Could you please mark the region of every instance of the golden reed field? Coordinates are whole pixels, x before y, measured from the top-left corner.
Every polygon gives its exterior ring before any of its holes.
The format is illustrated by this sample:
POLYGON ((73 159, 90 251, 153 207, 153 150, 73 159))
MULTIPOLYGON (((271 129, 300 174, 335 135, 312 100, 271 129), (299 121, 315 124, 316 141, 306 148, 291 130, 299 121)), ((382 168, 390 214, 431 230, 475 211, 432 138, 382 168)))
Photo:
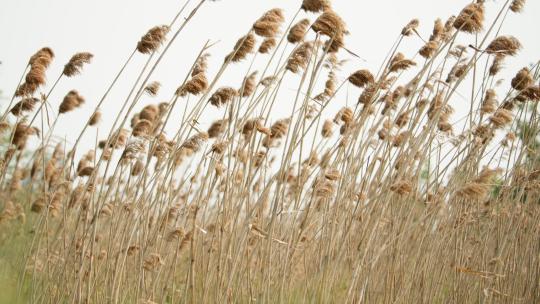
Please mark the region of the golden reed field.
POLYGON ((56 92, 57 84, 79 76, 92 61, 93 53, 76 53, 68 62, 57 62, 54 50, 45 46, 23 63, 18 88, 5 94, 0 121, 0 303, 540 303, 540 140, 539 136, 540 62, 533 57, 529 66, 504 65, 510 57, 519 56, 523 45, 513 36, 499 34, 507 17, 527 10, 526 0, 474 1, 464 7, 456 7, 454 18, 413 21, 396 30, 396 40, 377 70, 362 69, 360 55, 345 44, 352 34, 329 0, 298 0, 298 9, 289 21, 278 7, 256 17, 211 74, 209 64, 213 43, 192 50, 197 56, 190 69, 179 74, 179 87, 162 103, 155 98, 161 86, 154 71, 173 43, 183 43, 180 34, 203 6, 212 5, 211 0, 186 1, 173 20, 147 30, 122 62, 108 87, 98 89, 102 98, 89 103, 79 91, 56 92), (112 102, 106 97, 136 56, 146 60, 132 86, 126 89, 119 111, 109 125, 96 133, 112 102), (82 112, 88 121, 71 143, 56 138, 57 120, 82 112), (241 79, 221 79, 225 71, 237 69, 241 61, 250 66, 241 79), (419 40, 424 45, 413 53, 401 50, 407 40, 419 40), (344 58, 352 59, 359 70, 343 75, 344 58), (52 65, 64 66, 61 75, 47 74, 52 65), (281 92, 293 87, 290 99, 279 98, 281 92), (208 118, 209 111, 219 112, 219 119, 208 118), (504 72, 514 76, 505 80, 498 76, 504 72), (63 96, 59 99, 48 99, 52 92, 63 96), (279 110, 285 102, 293 110, 279 110))

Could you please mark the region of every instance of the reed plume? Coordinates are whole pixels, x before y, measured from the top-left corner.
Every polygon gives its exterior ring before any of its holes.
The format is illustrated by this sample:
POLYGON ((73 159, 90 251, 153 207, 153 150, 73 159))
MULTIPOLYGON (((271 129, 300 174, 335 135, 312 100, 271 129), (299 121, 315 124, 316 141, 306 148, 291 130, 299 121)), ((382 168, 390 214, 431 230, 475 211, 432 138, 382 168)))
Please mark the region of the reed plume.
POLYGON ((310 24, 311 23, 309 19, 302 19, 291 27, 287 36, 288 43, 289 42, 295 44, 303 40, 306 33, 310 24))
POLYGON ((142 36, 140 40, 137 44, 137 51, 143 54, 149 54, 156 51, 164 42, 166 38, 166 34, 169 32, 169 27, 165 25, 157 26, 150 29, 146 34, 142 36))
POLYGON ((473 3, 466 6, 460 13, 456 18, 453 23, 454 28, 460 31, 471 33, 475 33, 480 32, 483 28, 484 18, 485 20, 484 11, 484 6, 483 1, 478 1, 477 3, 473 3))
POLYGON ((490 43, 486 49, 487 54, 497 54, 503 56, 515 56, 522 46, 518 39, 512 36, 499 36, 490 43))
POLYGON ((62 101, 59 107, 59 113, 62 114, 69 112, 75 109, 80 107, 85 102, 85 98, 81 96, 77 90, 70 90, 66 95, 62 101))
POLYGON ((331 5, 329 0, 303 0, 301 7, 301 9, 302 9, 309 12, 317 13, 331 8, 331 5))
POLYGON ((280 9, 272 9, 266 13, 255 22, 253 26, 253 30, 257 35, 268 38, 272 38, 276 36, 279 32, 279 28, 281 24, 285 19, 283 15, 283 11, 280 9))
POLYGON ((90 63, 93 57, 93 54, 86 52, 82 52, 76 54, 72 56, 68 63, 64 66, 63 73, 64 76, 71 77, 80 74, 84 65, 90 63))
POLYGON ((256 42, 255 37, 251 32, 249 34, 239 39, 235 45, 233 50, 230 54, 226 56, 225 61, 226 62, 228 61, 237 62, 241 61, 246 58, 248 54, 252 53, 255 47, 256 42))
POLYGON ((231 101, 238 95, 238 91, 236 89, 229 87, 224 87, 220 88, 210 97, 209 102, 214 106, 219 107, 226 104, 231 101))
POLYGON ((515 13, 519 13, 522 12, 526 2, 526 0, 513 0, 510 6, 510 10, 515 13))

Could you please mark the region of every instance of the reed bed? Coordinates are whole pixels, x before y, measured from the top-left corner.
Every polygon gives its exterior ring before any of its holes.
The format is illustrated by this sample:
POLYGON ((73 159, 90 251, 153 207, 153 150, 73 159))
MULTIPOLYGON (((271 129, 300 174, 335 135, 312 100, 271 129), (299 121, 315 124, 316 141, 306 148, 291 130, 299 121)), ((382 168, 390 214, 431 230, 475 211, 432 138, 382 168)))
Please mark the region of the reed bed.
POLYGON ((417 19, 396 30, 397 39, 377 71, 364 70, 358 53, 346 47, 350 31, 328 0, 303 0, 293 18, 287 21, 281 9, 273 9, 260 16, 239 38, 215 73, 209 73, 208 60, 214 43, 193 50, 196 59, 166 103, 153 101, 160 88, 156 68, 199 9, 213 3, 203 0, 193 3, 188 0, 171 22, 151 28, 139 40, 99 102, 91 104, 74 88, 58 102, 47 99, 59 83, 78 76, 93 61, 92 53, 76 53, 52 83, 45 81, 48 67, 55 62, 54 50, 44 46, 29 59, 20 82, 1 118, 2 150, 0 165, 0 253, 15 252, 9 261, 13 286, 8 288, 17 300, 33 303, 444 303, 540 303, 540 149, 539 130, 540 70, 538 61, 526 67, 504 66, 505 59, 518 55, 522 45, 516 38, 499 34, 507 15, 526 9, 525 0, 490 3, 474 1, 447 20, 435 19, 430 37, 421 36, 417 19), (147 58, 109 129, 91 132, 100 125, 112 89, 135 57, 147 58), (88 122, 72 144, 54 137, 57 120, 76 111, 86 111, 88 122), (402 42, 418 38, 425 44, 414 54, 401 53, 402 42), (250 65, 242 79, 225 79, 222 75, 242 63, 250 65), (498 74, 504 69, 515 75, 512 80, 499 81, 498 74), (281 92, 294 86, 294 97, 284 99, 281 92), (345 76, 342 67, 348 64, 359 68, 345 76), (208 121, 208 111, 219 113, 220 119, 208 121), (93 143, 94 149, 81 151, 81 143, 93 143), (465 109, 465 117, 456 117, 454 108, 465 109), (484 16, 487 9, 496 11, 491 21, 484 16))

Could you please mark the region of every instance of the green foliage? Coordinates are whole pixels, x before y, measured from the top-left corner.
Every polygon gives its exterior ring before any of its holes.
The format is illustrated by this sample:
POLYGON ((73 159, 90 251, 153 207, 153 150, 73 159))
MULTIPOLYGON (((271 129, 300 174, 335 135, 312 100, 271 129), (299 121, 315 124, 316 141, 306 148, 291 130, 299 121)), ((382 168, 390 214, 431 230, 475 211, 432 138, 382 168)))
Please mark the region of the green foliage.
POLYGON ((24 261, 23 257, 26 257, 26 251, 32 240, 32 236, 29 232, 29 224, 25 222, 20 222, 14 221, 10 223, 0 224, 0 303, 27 303, 26 299, 28 290, 28 284, 23 284, 20 297, 18 295, 19 291, 18 286, 24 261))

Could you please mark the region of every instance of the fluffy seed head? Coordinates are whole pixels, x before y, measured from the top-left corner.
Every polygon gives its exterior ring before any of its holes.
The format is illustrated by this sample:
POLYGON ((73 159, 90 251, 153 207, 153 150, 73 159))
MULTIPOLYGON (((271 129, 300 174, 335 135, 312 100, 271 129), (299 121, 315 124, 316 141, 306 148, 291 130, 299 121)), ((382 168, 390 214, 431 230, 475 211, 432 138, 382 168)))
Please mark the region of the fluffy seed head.
POLYGON ((313 46, 313 42, 305 42, 298 46, 295 50, 291 56, 288 60, 287 64, 286 69, 294 73, 298 73, 299 72, 307 67, 312 50, 313 46))
POLYGON ((328 37, 335 40, 342 40, 342 37, 346 34, 348 34, 345 23, 336 13, 330 10, 327 10, 322 14, 318 17, 311 27, 312 30, 328 37))
POLYGON ((224 153, 227 146, 228 146, 228 142, 226 141, 217 141, 212 145, 211 150, 212 152, 218 154, 222 154, 224 153))
POLYGON ((289 126, 290 121, 287 117, 287 119, 281 119, 275 122, 271 127, 271 138, 276 139, 283 138, 286 134, 289 126))
POLYGON ((137 45, 137 51, 144 54, 149 54, 157 50, 163 43, 166 35, 169 30, 169 26, 162 25, 161 26, 157 26, 150 29, 140 40, 137 45))
POLYGON ((88 123, 90 126, 94 126, 98 124, 101 120, 101 112, 99 111, 95 111, 90 118, 88 123))
POLYGON ((409 68, 416 65, 417 64, 413 61, 405 58, 405 56, 401 53, 397 53, 392 59, 390 63, 390 72, 397 72, 408 69, 409 68))
POLYGON ((516 75, 512 80, 511 83, 512 88, 519 91, 523 90, 532 85, 533 81, 534 81, 530 72, 528 68, 522 68, 516 75))
POLYGON ((3 121, 1 122, 0 123, 0 134, 1 134, 6 131, 10 128, 10 124, 8 122, 4 121, 3 121))
POLYGON ((156 96, 158 93, 161 86, 160 82, 156 81, 154 81, 150 83, 144 88, 144 92, 151 96, 156 96))
POLYGON ((44 65, 42 66, 48 67, 54 58, 54 53, 51 48, 47 47, 44 47, 31 56, 28 64, 32 66, 33 65, 44 65))
POLYGON ((442 39, 445 33, 445 30, 444 25, 441 19, 439 18, 437 18, 434 23, 434 25, 432 33, 430 37, 429 41, 433 41, 444 40, 442 39))
POLYGON ((329 0, 303 0, 301 8, 302 9, 309 12, 317 13, 331 8, 331 5, 329 0))
POLYGON ((330 120, 325 120, 322 127, 321 134, 324 138, 328 138, 332 136, 333 130, 333 122, 330 120))
POLYGON ((263 126, 261 120, 263 119, 259 118, 251 118, 253 119, 248 119, 244 124, 242 128, 242 133, 246 138, 252 135, 253 133, 253 131, 256 130, 263 128, 263 126))
POLYGON ((46 69, 46 67, 42 65, 32 65, 30 69, 25 78, 26 83, 29 85, 33 85, 37 87, 42 85, 46 83, 45 73, 46 69))
POLYGON ((491 89, 488 89, 482 102, 481 109, 481 113, 487 114, 488 113, 493 113, 497 109, 497 105, 496 96, 495 90, 491 89))
POLYGON ((396 126, 401 127, 399 128, 403 127, 409 122, 410 116, 408 111, 405 111, 405 112, 398 115, 395 121, 396 126))
POLYGON ((25 96, 29 96, 35 93, 35 92, 38 88, 38 85, 34 84, 30 84, 25 82, 18 87, 15 93, 15 96, 18 97, 25 96))
POLYGON ((85 101, 84 97, 82 97, 76 90, 72 90, 68 92, 68 93, 64 98, 62 102, 59 107, 59 113, 61 114, 66 113, 75 109, 81 106, 85 101))
POLYGON ((484 6, 482 2, 468 4, 460 13, 456 18, 453 23, 454 28, 461 31, 469 33, 476 33, 481 31, 483 27, 484 18, 484 6))
POLYGON ((188 82, 181 86, 177 89, 176 94, 177 96, 184 97, 189 94, 195 95, 199 95, 203 93, 207 90, 208 86, 208 81, 204 73, 199 73, 192 77, 188 82))
POLYGON ((413 191, 413 187, 410 181, 405 179, 400 179, 392 184, 390 187, 390 190, 396 193, 401 196, 407 195, 411 193, 413 191))
POLYGON ((144 143, 140 140, 131 140, 126 146, 122 154, 121 159, 125 159, 129 160, 136 159, 139 155, 140 154, 145 151, 145 147, 144 143))
POLYGON ((137 159, 133 165, 131 169, 131 175, 133 176, 137 176, 141 174, 144 169, 144 165, 143 162, 139 159, 137 159))
POLYGON ((521 102, 532 101, 536 102, 540 101, 540 85, 535 85, 537 86, 530 86, 520 92, 515 98, 517 101, 521 102))
POLYGON ((521 48, 521 44, 518 39, 512 36, 499 36, 490 43, 486 49, 487 54, 499 54, 503 56, 515 56, 521 48))
POLYGON ((403 131, 395 136, 393 139, 392 143, 394 147, 399 147, 403 145, 407 140, 410 136, 410 131, 403 131))
POLYGON ((31 57, 29 61, 30 69, 25 78, 25 82, 22 83, 17 89, 15 93, 15 97, 25 96, 29 96, 35 93, 38 88, 46 82, 45 72, 48 67, 52 61, 54 57, 53 51, 50 48, 46 47, 41 49, 33 55, 31 57))
POLYGON ((29 136, 39 134, 39 130, 37 128, 28 126, 25 122, 20 122, 16 124, 14 134, 13 132, 12 144, 15 145, 18 150, 23 150, 26 145, 27 139, 28 141, 29 136))
POLYGON ((94 56, 91 53, 85 52, 74 54, 68 63, 64 66, 63 74, 68 77, 74 76, 81 73, 82 67, 83 69, 84 64, 89 64, 94 56))
POLYGON ((185 141, 181 146, 181 148, 186 149, 194 153, 199 151, 202 147, 203 143, 207 141, 209 137, 208 133, 204 132, 198 132, 200 133, 196 134, 185 141))
MULTIPOLYGON (((126 145, 128 136, 129 136, 129 131, 125 129, 119 129, 114 132, 111 137, 109 141, 109 148, 113 148, 118 149, 126 145)), ((105 147, 106 141, 105 142, 102 146, 103 146, 103 149, 107 148, 105 147)))
POLYGON ((235 97, 238 95, 238 91, 236 89, 229 87, 224 87, 220 88, 210 97, 209 102, 214 106, 219 107, 229 102, 235 97))
POLYGON ((484 168, 481 172, 478 177, 467 183, 458 190, 457 194, 461 197, 472 200, 482 200, 486 199, 489 194, 489 191, 493 186, 494 181, 498 174, 500 170, 494 169, 484 168))
POLYGON ((29 112, 33 110, 35 106, 39 101, 39 99, 31 97, 26 97, 28 98, 24 98, 13 106, 10 110, 10 114, 11 113, 15 116, 19 116, 25 112, 29 112))
POLYGON ((493 61, 492 65, 490 66, 489 73, 490 76, 495 76, 501 69, 503 64, 504 56, 497 54, 496 56, 495 54, 495 59, 493 61))
POLYGON ((236 44, 233 51, 225 57, 225 62, 231 61, 234 62, 238 62, 246 58, 248 54, 252 53, 254 49, 256 42, 255 37, 251 32, 249 34, 239 39, 236 44))
POLYGON ((259 53, 264 54, 268 54, 277 44, 277 42, 275 38, 266 38, 261 44, 258 50, 259 53))
POLYGON ((191 76, 194 76, 201 73, 206 73, 206 71, 208 67, 208 59, 210 56, 210 54, 206 53, 204 53, 199 57, 195 63, 191 76))
POLYGON ((357 71, 348 77, 349 82, 358 87, 362 88, 369 84, 373 83, 374 81, 374 76, 367 70, 361 70, 357 71))
POLYGON ((279 33, 279 28, 281 24, 285 19, 283 15, 283 10, 275 8, 277 9, 272 9, 266 13, 254 23, 253 28, 254 31, 257 35, 268 38, 271 38, 275 36, 279 33))
POLYGON ((511 110, 506 109, 502 108, 499 108, 489 119, 494 126, 498 128, 499 128, 503 127, 513 121, 513 115, 511 111, 511 110))
POLYGON ((526 0, 514 0, 511 4, 510 9, 512 12, 517 13, 523 12, 522 11, 525 5, 526 0))
POLYGON ((339 170, 335 169, 328 169, 325 174, 325 177, 327 180, 334 181, 338 180, 341 176, 339 170))
POLYGON ((144 107, 138 115, 137 119, 143 119, 147 120, 154 123, 160 114, 160 111, 158 106, 152 104, 144 107))
POLYGON ((261 85, 267 87, 271 85, 276 79, 276 77, 274 76, 268 76, 264 78, 260 81, 260 83, 261 85))
POLYGON ((402 28, 401 35, 406 36, 411 36, 417 29, 419 25, 419 20, 417 19, 412 19, 403 29, 402 28))
POLYGON ((149 135, 152 129, 153 129, 153 125, 151 121, 144 119, 140 119, 135 126, 132 133, 134 137, 140 137, 144 136, 149 135))
POLYGON ((432 40, 428 42, 419 50, 419 54, 423 57, 427 59, 431 58, 435 53, 437 50, 439 46, 439 42, 436 40, 432 40))
POLYGON ((319 198, 330 198, 333 194, 335 190, 335 186, 334 185, 331 181, 325 179, 321 181, 317 181, 315 185, 314 184, 315 196, 319 198))
POLYGON ((364 109, 367 109, 373 102, 375 98, 375 96, 378 90, 377 85, 373 83, 369 83, 371 84, 368 84, 359 97, 358 102, 364 104, 364 109))
POLYGON ((250 96, 254 92, 256 85, 256 77, 258 73, 259 72, 255 71, 245 78, 239 91, 242 95, 242 97, 246 97, 250 96))
POLYGON ((347 124, 351 124, 353 120, 354 113, 352 109, 348 107, 343 107, 338 113, 334 119, 334 123, 335 121, 337 123, 340 119, 343 123, 347 124))
POLYGON ((308 19, 302 19, 294 25, 291 28, 287 36, 288 43, 289 42, 294 44, 299 42, 302 41, 307 31, 310 24, 310 20, 308 19))
POLYGON ((94 167, 88 166, 83 168, 77 172, 77 175, 80 177, 90 176, 93 172, 94 171, 94 167))
POLYGON ((224 132, 227 125, 228 121, 227 119, 221 119, 223 120, 218 120, 213 122, 209 128, 207 132, 210 138, 214 138, 218 137, 224 132))

